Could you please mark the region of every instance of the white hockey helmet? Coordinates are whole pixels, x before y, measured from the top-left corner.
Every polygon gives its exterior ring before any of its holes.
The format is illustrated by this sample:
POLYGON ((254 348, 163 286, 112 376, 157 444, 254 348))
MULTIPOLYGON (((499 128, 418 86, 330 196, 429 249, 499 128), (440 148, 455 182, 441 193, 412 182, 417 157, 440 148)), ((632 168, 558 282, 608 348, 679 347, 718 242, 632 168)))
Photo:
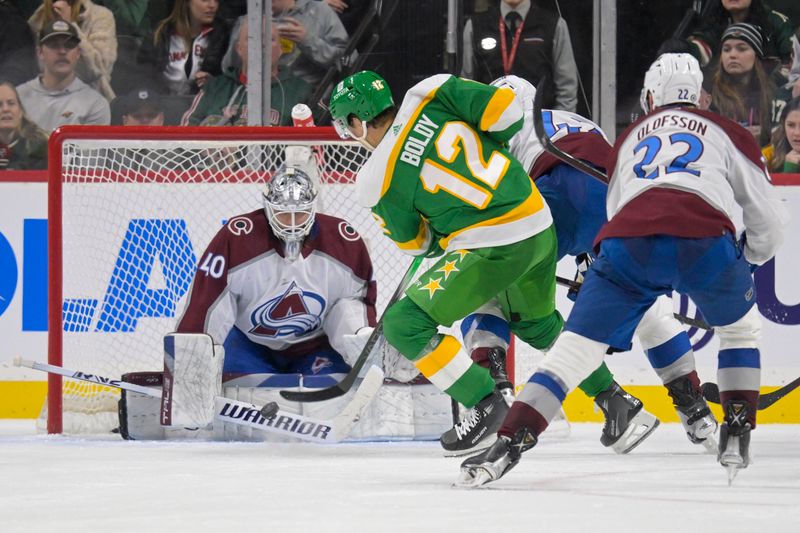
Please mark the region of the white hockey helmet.
POLYGON ((318 190, 314 180, 306 171, 294 166, 283 165, 266 185, 263 191, 263 202, 266 215, 271 228, 275 235, 288 244, 292 244, 290 253, 286 255, 295 256, 299 250, 299 246, 310 231, 314 223, 318 190))
POLYGON ((536 89, 533 84, 525 79, 515 75, 508 75, 495 79, 490 85, 497 87, 504 87, 512 89, 518 99, 522 104, 524 109, 531 109, 536 93, 536 89))
POLYGON ((643 110, 648 113, 659 107, 667 105, 680 103, 692 105, 698 105, 703 79, 703 75, 698 62, 693 56, 687 53, 666 53, 661 55, 652 64, 645 75, 644 82, 640 98, 640 103, 643 110), (648 99, 648 95, 652 97, 652 107, 648 99))

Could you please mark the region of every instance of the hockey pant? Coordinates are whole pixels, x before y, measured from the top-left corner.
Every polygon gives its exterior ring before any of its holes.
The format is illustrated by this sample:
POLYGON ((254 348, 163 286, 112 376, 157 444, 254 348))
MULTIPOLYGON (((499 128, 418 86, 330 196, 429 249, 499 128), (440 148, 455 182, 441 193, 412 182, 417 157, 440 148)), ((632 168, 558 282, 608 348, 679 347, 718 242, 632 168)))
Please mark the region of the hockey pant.
POLYGON ((391 306, 384 315, 384 330, 387 341, 414 364, 432 383, 463 405, 470 408, 494 390, 494 383, 488 371, 473 362, 454 337, 437 333, 438 325, 450 326, 456 321, 471 313, 493 298, 497 299, 512 331, 535 348, 544 349, 551 345, 563 326, 563 319, 555 308, 555 268, 556 246, 555 229, 551 226, 538 234, 519 242, 503 246, 448 252, 406 291, 406 297, 391 306))

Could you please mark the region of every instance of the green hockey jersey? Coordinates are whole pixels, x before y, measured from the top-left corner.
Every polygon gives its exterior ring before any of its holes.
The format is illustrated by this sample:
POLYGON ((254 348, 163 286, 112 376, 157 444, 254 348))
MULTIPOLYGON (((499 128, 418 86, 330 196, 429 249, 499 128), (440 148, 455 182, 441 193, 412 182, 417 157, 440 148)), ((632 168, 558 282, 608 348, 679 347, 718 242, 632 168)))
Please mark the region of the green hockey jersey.
POLYGON ((408 91, 389 130, 358 174, 357 187, 359 202, 370 209, 385 233, 406 253, 420 255, 439 248, 447 251, 505 245, 523 240, 544 230, 553 223, 549 209, 522 165, 506 149, 506 142, 522 127, 523 111, 510 89, 494 87, 444 74, 427 78, 408 91))

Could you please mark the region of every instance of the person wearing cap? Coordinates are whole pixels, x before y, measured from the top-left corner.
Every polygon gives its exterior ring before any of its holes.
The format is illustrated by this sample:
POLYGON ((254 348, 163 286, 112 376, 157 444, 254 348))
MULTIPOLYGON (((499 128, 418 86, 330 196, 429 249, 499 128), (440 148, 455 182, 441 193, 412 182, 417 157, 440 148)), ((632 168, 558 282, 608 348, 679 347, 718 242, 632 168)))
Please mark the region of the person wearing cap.
POLYGON ((117 58, 117 48, 116 25, 113 13, 105 7, 95 4, 90 0, 44 0, 42 4, 27 21, 36 35, 56 20, 64 21, 74 28, 80 40, 80 60, 77 67, 77 73, 80 78, 99 92, 110 102, 115 96, 111 86, 111 74, 117 58))
POLYGON ((79 46, 81 41, 75 26, 58 19, 45 26, 40 33, 37 55, 42 68, 41 75, 19 86, 18 90, 23 106, 37 125, 49 133, 64 124, 89 124, 108 125, 110 121, 110 109, 108 101, 100 94, 77 77, 76 68, 81 55, 79 46))
POLYGON ((720 46, 720 61, 713 71, 711 90, 712 101, 710 109, 740 124, 750 131, 762 147, 769 144, 772 127, 772 101, 775 93, 775 89, 763 67, 760 60, 764 58, 764 39, 759 27, 747 23, 736 23, 730 25, 722 35, 720 46))
POLYGON ((125 95, 122 99, 122 124, 128 126, 164 126, 164 113, 160 95, 154 91, 148 88, 138 88, 125 95))

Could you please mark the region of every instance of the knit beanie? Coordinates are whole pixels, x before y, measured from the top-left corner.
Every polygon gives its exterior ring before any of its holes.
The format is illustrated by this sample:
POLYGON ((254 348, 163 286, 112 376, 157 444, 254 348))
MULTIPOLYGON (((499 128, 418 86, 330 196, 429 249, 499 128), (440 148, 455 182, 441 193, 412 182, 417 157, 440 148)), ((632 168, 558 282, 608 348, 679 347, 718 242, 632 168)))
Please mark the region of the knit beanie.
POLYGON ((764 41, 760 27, 756 25, 748 23, 734 23, 727 27, 722 37, 721 42, 722 43, 729 39, 736 39, 741 40, 749 44, 753 49, 759 58, 764 58, 764 41))

